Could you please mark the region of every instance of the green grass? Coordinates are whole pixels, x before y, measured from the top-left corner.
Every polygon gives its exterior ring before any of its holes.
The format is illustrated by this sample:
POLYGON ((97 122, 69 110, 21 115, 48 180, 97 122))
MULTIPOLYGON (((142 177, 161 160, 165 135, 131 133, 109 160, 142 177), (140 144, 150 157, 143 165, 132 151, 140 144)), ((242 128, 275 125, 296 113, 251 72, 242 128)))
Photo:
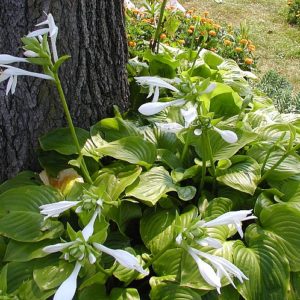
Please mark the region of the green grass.
POLYGON ((246 22, 250 30, 250 38, 257 47, 256 55, 259 59, 258 68, 260 72, 259 76, 261 76, 269 70, 272 69, 288 79, 293 84, 296 92, 300 92, 300 30, 295 27, 290 26, 286 21, 285 11, 287 8, 286 0, 223 0, 223 4, 218 4, 211 0, 181 0, 181 3, 187 8, 196 8, 198 13, 202 13, 209 10, 210 17, 220 24, 231 24, 238 27, 241 22, 246 22))

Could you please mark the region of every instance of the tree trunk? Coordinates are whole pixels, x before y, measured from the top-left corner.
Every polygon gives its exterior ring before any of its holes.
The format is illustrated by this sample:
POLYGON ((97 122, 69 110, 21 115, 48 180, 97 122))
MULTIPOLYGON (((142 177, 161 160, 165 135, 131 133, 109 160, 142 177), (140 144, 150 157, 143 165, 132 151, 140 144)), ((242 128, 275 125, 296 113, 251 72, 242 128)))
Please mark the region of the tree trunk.
MULTIPOLYGON (((123 0, 7 0, 0 0, 0 53, 22 56, 21 42, 20 38, 35 29, 34 25, 46 19, 43 12, 52 13, 59 29, 57 45, 59 55, 68 54, 73 57, 61 68, 60 76, 75 126, 86 128, 100 119, 112 113, 112 105, 118 105, 121 110, 126 110, 128 103, 128 89, 125 65, 127 61, 127 47, 124 22, 123 0)), ((16 93, 12 96, 5 96, 6 83, 0 83, 0 182, 24 169, 32 169, 37 170, 38 166, 35 151, 38 146, 38 137, 54 128, 65 126, 66 124, 57 93, 52 83, 31 77, 19 77, 16 93)), ((39 68, 23 64, 18 66, 37 72, 42 72, 39 68)))

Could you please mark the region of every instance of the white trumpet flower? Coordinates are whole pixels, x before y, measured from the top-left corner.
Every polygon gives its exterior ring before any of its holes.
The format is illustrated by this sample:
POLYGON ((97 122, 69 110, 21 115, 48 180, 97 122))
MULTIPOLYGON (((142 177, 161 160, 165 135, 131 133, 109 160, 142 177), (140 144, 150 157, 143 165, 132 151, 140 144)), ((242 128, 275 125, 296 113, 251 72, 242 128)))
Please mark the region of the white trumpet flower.
POLYGON ((182 109, 180 110, 181 114, 183 117, 185 121, 185 123, 184 127, 187 128, 189 127, 198 116, 197 107, 197 105, 191 107, 186 110, 182 109))
POLYGON ((191 247, 187 247, 187 250, 196 263, 199 271, 204 280, 210 285, 216 288, 220 294, 221 283, 221 279, 210 265, 202 260, 198 255, 196 251, 197 249, 191 247))
POLYGON ((58 59, 58 57, 56 45, 56 41, 58 33, 58 28, 55 23, 52 14, 48 14, 47 16, 47 20, 44 21, 36 25, 37 26, 48 25, 48 28, 39 29, 28 34, 27 37, 34 37, 43 35, 47 33, 49 33, 49 35, 51 43, 52 52, 54 61, 56 62, 58 59))
POLYGON ((75 266, 72 272, 68 278, 63 282, 57 290, 54 296, 53 300, 72 300, 75 294, 77 286, 77 279, 79 272, 81 268, 81 264, 78 262, 76 262, 75 266))
POLYGON ((34 58, 40 56, 35 52, 30 50, 26 50, 23 54, 25 54, 23 55, 30 58, 34 58))
POLYGON ((98 206, 94 213, 90 221, 89 222, 82 231, 83 236, 85 241, 87 241, 88 240, 90 236, 92 236, 94 229, 94 224, 98 215, 99 215, 101 211, 99 207, 98 206))
MULTIPOLYGON (((136 82, 141 85, 143 86, 145 85, 149 86, 149 93, 147 97, 148 98, 152 96, 154 94, 152 101, 154 103, 158 101, 159 97, 159 88, 165 88, 171 90, 175 92, 179 92, 179 90, 164 80, 158 77, 146 76, 142 76, 140 77, 135 77, 136 82)), ((161 109, 154 113, 151 112, 151 108, 153 107, 157 108, 161 106, 161 104, 157 104, 155 105, 149 106, 150 108, 149 112, 150 114, 145 114, 147 115, 151 115, 156 113, 159 112, 165 108, 166 107, 162 107, 161 109)), ((147 108, 149 107, 144 105, 139 108, 140 113, 144 114, 143 112, 145 111, 145 107, 147 108)), ((147 109, 146 108, 146 113, 147 113, 147 109)))
POLYGON ((17 76, 28 76, 35 77, 48 80, 55 80, 51 76, 44 74, 27 71, 19 68, 14 67, 7 65, 0 64, 0 67, 5 68, 6 68, 4 71, 0 72, 0 83, 5 80, 9 79, 6 90, 6 96, 11 91, 12 94, 14 94, 16 88, 17 80, 17 76))
POLYGON ((5 54, 0 54, 0 64, 5 65, 18 62, 29 62, 24 58, 16 57, 11 55, 5 54))
POLYGON ((185 100, 183 99, 178 99, 173 101, 167 102, 154 102, 146 103, 140 106, 138 110, 141 114, 148 116, 156 114, 160 112, 166 108, 172 106, 179 106, 185 104, 185 100))
POLYGON ((228 130, 223 130, 216 128, 218 127, 213 127, 213 130, 220 134, 220 135, 224 141, 226 141, 228 143, 236 143, 238 141, 238 137, 237 137, 236 133, 232 132, 234 131, 228 130))
MULTIPOLYGON (((82 265, 77 261, 73 270, 71 274, 60 286, 56 292, 54 296, 53 300, 71 300, 75 294, 77 286, 77 278, 82 265)), ((100 212, 100 208, 97 208, 89 222, 82 231, 84 241, 87 241, 92 235, 94 231, 94 224, 97 217, 100 212)), ((53 253, 61 251, 81 241, 76 240, 71 242, 61 243, 44 247, 43 251, 47 253, 53 253)), ((94 264, 96 261, 96 257, 91 253, 88 254, 88 259, 91 264, 94 264)), ((84 253, 83 256, 78 260, 82 260, 84 257, 84 253)), ((68 259, 68 255, 65 255, 65 258, 68 259)))
POLYGON ((148 275, 148 272, 142 268, 142 267, 139 263, 136 257, 126 251, 118 249, 111 249, 101 244, 97 243, 93 243, 93 245, 96 249, 109 255, 113 257, 123 266, 129 269, 131 269, 135 270, 144 275, 148 275))
POLYGON ((46 219, 52 217, 57 217, 62 213, 79 204, 81 202, 79 201, 62 201, 58 202, 49 204, 42 205, 39 207, 41 211, 39 212, 43 215, 45 215, 44 219, 46 219))
POLYGON ((235 226, 242 239, 243 237, 242 225, 242 221, 244 221, 253 219, 257 219, 257 217, 253 215, 252 214, 252 210, 242 210, 238 211, 234 211, 228 212, 216 218, 201 225, 203 227, 213 227, 223 225, 229 225, 231 224, 235 226))
POLYGON ((215 287, 220 294, 221 282, 222 278, 225 276, 234 287, 236 288, 231 277, 232 275, 238 278, 241 283, 243 283, 243 280, 249 280, 242 271, 229 261, 222 257, 203 252, 197 249, 188 246, 187 249, 188 253, 190 254, 197 264, 200 273, 206 282, 215 287), (212 266, 216 269, 216 271, 207 263, 204 262, 200 257, 200 256, 204 258, 210 262, 212 266))

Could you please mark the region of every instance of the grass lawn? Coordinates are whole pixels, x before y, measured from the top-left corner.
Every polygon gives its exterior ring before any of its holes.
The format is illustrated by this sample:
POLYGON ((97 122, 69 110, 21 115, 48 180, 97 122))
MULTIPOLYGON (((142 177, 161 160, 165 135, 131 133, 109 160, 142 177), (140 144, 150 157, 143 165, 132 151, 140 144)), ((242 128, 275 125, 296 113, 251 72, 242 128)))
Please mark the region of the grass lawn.
POLYGON ((262 76, 267 71, 271 69, 275 70, 288 79, 295 86, 295 91, 300 92, 300 30, 287 24, 285 14, 287 7, 287 0, 223 0, 223 4, 218 4, 211 0, 181 0, 181 3, 187 8, 193 7, 197 9, 197 13, 202 13, 209 10, 210 17, 221 24, 231 24, 238 27, 241 22, 246 22, 250 30, 250 38, 256 46, 257 50, 255 54, 259 57, 258 68, 261 72, 258 75, 262 76))

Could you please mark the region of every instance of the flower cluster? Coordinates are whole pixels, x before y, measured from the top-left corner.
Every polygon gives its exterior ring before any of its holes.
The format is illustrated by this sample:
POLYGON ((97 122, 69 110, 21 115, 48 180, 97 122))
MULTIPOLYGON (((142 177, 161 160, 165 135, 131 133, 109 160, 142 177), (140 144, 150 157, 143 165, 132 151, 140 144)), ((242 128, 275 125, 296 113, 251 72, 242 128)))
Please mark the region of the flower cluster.
POLYGON ((240 211, 232 211, 224 214, 210 221, 206 222, 205 221, 196 219, 189 228, 185 228, 176 238, 176 243, 181 247, 186 250, 196 263, 200 273, 204 280, 210 285, 216 288, 220 294, 221 282, 222 278, 226 277, 233 286, 236 287, 231 277, 232 276, 237 277, 242 284, 244 280, 248 280, 244 273, 232 263, 224 258, 197 249, 197 247, 208 247, 216 249, 222 248, 222 243, 218 240, 207 235, 205 228, 207 228, 224 225, 233 225, 237 230, 242 239, 243 236, 242 225, 242 221, 256 219, 256 217, 252 215, 252 210, 242 210, 240 211))

